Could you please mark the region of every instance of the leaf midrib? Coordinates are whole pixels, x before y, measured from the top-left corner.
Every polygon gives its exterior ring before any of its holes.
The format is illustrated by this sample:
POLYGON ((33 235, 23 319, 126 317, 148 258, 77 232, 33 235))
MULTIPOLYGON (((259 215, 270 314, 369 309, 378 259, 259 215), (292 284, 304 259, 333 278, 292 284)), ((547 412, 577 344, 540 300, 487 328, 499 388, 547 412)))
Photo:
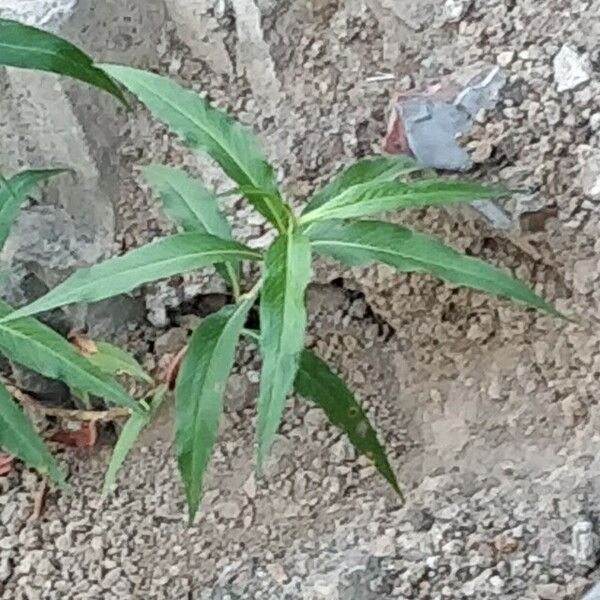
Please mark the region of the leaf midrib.
MULTIPOLYGON (((426 261, 421 258, 415 258, 408 254, 403 254, 399 252, 371 245, 348 242, 321 240, 316 240, 312 242, 312 246, 325 245, 342 246, 346 247, 369 250, 375 252, 403 258, 425 265, 432 265, 456 273, 462 273, 466 272, 446 265, 437 261, 426 261)), ((481 278, 488 282, 493 281, 484 275, 481 278)), ((471 271, 466 271, 469 275, 473 275, 471 271)), ((471 257, 460 257, 463 258, 473 258, 471 257)))
MULTIPOLYGON (((228 146, 217 139, 212 131, 198 123, 188 112, 180 108, 175 104, 174 104, 167 98, 155 92, 142 81, 140 79, 139 85, 147 91, 151 95, 166 103, 178 113, 186 118, 207 134, 233 161, 236 165, 248 178, 257 189, 260 187, 253 177, 239 161, 228 146)), ((208 101, 200 97, 202 101, 206 102, 213 111, 213 107, 208 104, 208 101)), ((190 94, 194 93, 189 90, 185 90, 186 93, 190 94)), ((242 126, 236 123, 236 125, 242 126)))
MULTIPOLYGON (((291 243, 293 238, 293 234, 287 234, 285 260, 285 279, 284 277, 285 289, 282 316, 282 326, 281 326, 277 342, 277 356, 276 367, 281 363, 281 349, 284 337, 286 337, 285 332, 285 325, 287 321, 286 317, 288 313, 288 302, 290 290, 289 282, 290 276, 289 259, 291 243)), ((264 433, 264 429, 267 425, 268 421, 268 416, 271 410, 273 402, 274 385, 271 385, 269 389, 269 400, 267 413, 265 422, 263 424, 259 439, 262 439, 264 433)), ((280 372, 278 368, 276 372, 280 372)))
MULTIPOLYGON (((90 68, 98 74, 103 74, 103 72, 95 66, 91 60, 86 59, 85 63, 77 62, 72 59, 67 57, 62 54, 48 50, 44 50, 30 46, 24 46, 16 44, 9 44, 5 42, 0 42, 0 47, 4 47, 10 49, 21 50, 25 50, 47 56, 56 57, 60 57, 65 62, 76 68, 83 66, 90 68)), ((23 66, 18 68, 24 68, 23 66)))
MULTIPOLYGON (((118 276, 131 276, 132 272, 155 268, 157 266, 164 266, 194 257, 207 257, 214 255, 232 254, 241 258, 255 259, 259 259, 261 255, 250 250, 235 250, 214 250, 203 252, 194 252, 186 254, 181 254, 177 256, 155 262, 133 267, 126 272, 119 273, 118 276)), ((113 273, 104 275, 99 279, 92 281, 88 281, 83 283, 75 290, 72 293, 90 285, 97 286, 100 281, 109 278, 113 278, 117 275, 113 273)), ((126 258, 126 254, 121 256, 126 258)))
POLYGON ((13 329, 0 322, 0 329, 9 335, 33 343, 36 347, 41 348, 44 353, 52 355, 57 358, 67 362, 81 374, 87 377, 92 378, 99 382, 105 391, 119 396, 122 400, 125 399, 125 405, 131 408, 132 404, 132 399, 127 396, 123 396, 123 392, 118 389, 118 387, 114 387, 94 374, 84 369, 75 362, 73 362, 50 346, 44 344, 34 337, 28 336, 17 329, 13 329))
MULTIPOLYGON (((214 360, 218 353, 217 350, 220 347, 221 341, 227 331, 229 331, 231 324, 239 313, 239 311, 245 309, 245 304, 243 301, 232 313, 228 319, 226 324, 221 331, 213 347, 213 351, 209 359, 205 374, 203 383, 205 384, 208 378, 209 373, 211 373, 214 360)), ((198 417, 200 413, 200 402, 196 402, 194 410, 194 431, 195 437, 198 437, 198 417)), ((191 472, 196 473, 198 466, 197 462, 199 458, 200 453, 195 451, 196 446, 194 444, 192 451, 193 468, 191 472)), ((196 384, 196 377, 192 383, 196 384)), ((200 388, 205 390, 205 385, 200 388)), ((203 392, 200 397, 204 396, 203 392)), ((221 400, 221 407, 222 405, 222 398, 221 400)))

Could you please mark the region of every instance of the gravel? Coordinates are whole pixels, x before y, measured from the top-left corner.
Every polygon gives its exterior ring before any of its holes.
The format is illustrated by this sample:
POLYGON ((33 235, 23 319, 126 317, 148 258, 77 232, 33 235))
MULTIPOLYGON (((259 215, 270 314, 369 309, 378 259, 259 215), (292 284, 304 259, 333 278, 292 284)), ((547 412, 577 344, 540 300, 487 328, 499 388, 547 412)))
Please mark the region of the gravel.
MULTIPOLYGON (((319 412, 296 399, 289 405, 263 479, 252 476, 254 402, 258 363, 250 348, 241 349, 199 517, 193 527, 186 526, 184 502, 171 453, 170 405, 166 407, 126 465, 115 494, 101 506, 98 491, 110 448, 60 453, 73 485, 71 494, 50 493, 41 519, 29 522, 38 477, 18 469, 0 481, 0 594, 7 598, 143 598, 353 600, 433 598, 580 599, 597 581, 600 452, 599 361, 597 259, 600 218, 596 201, 599 79, 597 1, 512 1, 393 3, 386 1, 283 0, 279 3, 227 2, 208 12, 214 54, 202 61, 166 27, 158 69, 186 81, 260 131, 288 191, 300 201, 344 163, 380 148, 391 102, 413 86, 422 90, 435 78, 480 63, 501 65, 508 78, 497 107, 478 117, 463 143, 472 151, 487 144, 471 176, 526 190, 526 201, 508 200, 505 207, 515 220, 511 231, 494 231, 471 210, 415 211, 390 218, 442 236, 457 247, 489 259, 528 281, 570 314, 585 316, 581 323, 561 322, 469 291, 457 290, 417 274, 400 276, 383 267, 352 268, 318 263, 309 295, 310 314, 309 343, 347 378, 379 430, 406 492, 405 506, 325 421, 319 412), (271 59, 262 71, 251 61, 254 53, 271 59), (368 82, 369 75, 392 72, 394 80, 368 82), (236 47, 240 36, 246 55, 236 47)), ((169 229, 132 170, 140 158, 181 164, 221 191, 227 187, 213 165, 187 153, 141 111, 133 113, 124 131, 121 155, 123 248, 169 229)), ((200 299, 224 292, 213 273, 147 289, 146 301, 154 327, 131 333, 132 345, 141 355, 183 315, 201 314, 200 299)), ((224 202, 236 233, 244 240, 266 244, 269 233, 240 202, 224 202)), ((177 336, 160 339, 167 350, 184 340, 187 318, 177 336)), ((160 366, 160 357, 147 355, 145 361, 160 366)))

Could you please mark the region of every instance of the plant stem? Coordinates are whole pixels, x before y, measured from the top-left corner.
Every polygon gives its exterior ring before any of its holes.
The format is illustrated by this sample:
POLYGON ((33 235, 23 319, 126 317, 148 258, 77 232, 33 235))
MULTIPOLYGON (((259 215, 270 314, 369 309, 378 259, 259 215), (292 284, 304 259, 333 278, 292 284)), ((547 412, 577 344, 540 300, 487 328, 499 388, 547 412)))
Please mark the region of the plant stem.
POLYGON ((237 304, 241 295, 240 283, 238 279, 237 274, 231 263, 226 263, 225 267, 229 276, 232 292, 234 299, 237 304))

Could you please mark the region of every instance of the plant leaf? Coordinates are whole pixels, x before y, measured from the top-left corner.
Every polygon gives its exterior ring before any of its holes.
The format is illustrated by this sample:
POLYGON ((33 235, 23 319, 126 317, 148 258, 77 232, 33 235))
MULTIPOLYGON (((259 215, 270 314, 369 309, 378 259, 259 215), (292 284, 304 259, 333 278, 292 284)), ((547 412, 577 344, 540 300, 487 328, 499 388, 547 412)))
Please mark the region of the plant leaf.
POLYGON ((0 383, 0 446, 16 456, 29 466, 48 476, 59 485, 64 486, 65 482, 64 477, 50 452, 33 426, 31 422, 25 415, 18 404, 14 401, 5 386, 0 383))
POLYGON ((175 441, 178 463, 186 494, 190 523, 196 514, 200 501, 204 475, 216 438, 223 406, 223 396, 227 379, 233 365, 237 343, 248 313, 255 300, 255 295, 245 299, 236 306, 226 306, 218 312, 205 318, 193 333, 180 368, 175 389, 175 441))
MULTIPOLYGON (((207 188, 199 181, 191 177, 181 170, 176 168, 157 164, 152 164, 142 169, 145 178, 160 198, 167 216, 180 225, 187 232, 197 232, 208 233, 223 239, 232 239, 231 229, 225 217, 218 209, 218 198, 215 193, 207 188)), ((220 274, 234 285, 239 281, 239 265, 228 263, 215 266, 220 274)))
POLYGON ((192 148, 206 152, 220 165, 224 172, 243 189, 254 190, 253 195, 242 192, 252 204, 265 193, 270 195, 269 203, 273 203, 273 211, 266 215, 268 219, 280 228, 279 218, 282 213, 289 217, 290 211, 279 194, 274 173, 253 133, 222 111, 215 108, 206 100, 193 91, 184 88, 169 78, 145 71, 119 65, 101 65, 102 69, 129 89, 154 115, 165 123, 192 148))
POLYGON ((117 479, 118 473, 128 455, 133 448, 142 430, 148 425, 162 403, 167 393, 167 386, 160 386, 153 393, 148 402, 148 410, 142 413, 132 414, 123 427, 113 451, 111 458, 105 477, 101 495, 101 501, 105 500, 116 483, 117 479))
POLYGON ((80 269, 44 296, 4 318, 0 322, 38 313, 76 302, 94 302, 129 291, 145 283, 216 263, 232 260, 252 259, 257 260, 261 258, 261 254, 235 241, 224 240, 208 234, 196 233, 182 233, 154 241, 140 248, 132 250, 121 256, 112 258, 87 268, 80 269))
POLYGON ((87 356, 88 360, 102 371, 110 375, 115 375, 124 374, 146 382, 152 384, 154 380, 150 376, 142 367, 139 363, 131 354, 112 344, 100 341, 94 343, 97 351, 87 356))
POLYGON ((377 435, 368 418, 342 379, 332 372, 328 365, 310 350, 304 349, 301 355, 299 367, 295 382, 295 388, 298 394, 313 402, 323 410, 331 423, 346 434, 358 453, 365 455, 371 460, 378 471, 388 482, 398 494, 402 495, 395 475, 387 459, 385 451, 378 440, 377 435))
POLYGON ((168 166, 156 164, 152 164, 141 169, 145 178, 160 198, 167 216, 180 225, 187 232, 201 232, 208 233, 223 239, 231 239, 231 229, 225 217, 218 209, 218 199, 215 193, 190 176, 182 170, 168 166))
MULTIPOLYGON (((52 169, 50 170, 31 170, 23 171, 15 175, 0 188, 0 250, 2 249, 9 235, 12 226, 18 215, 21 206, 26 199, 29 192, 39 183, 55 175, 67 172, 65 169, 52 169)), ((1 21, 0 23, 0 33, 1 31, 1 21)))
MULTIPOLYGON (((141 410, 139 404, 113 379, 101 371, 75 350, 71 344, 50 328, 33 318, 21 318, 7 323, 0 321, 0 351, 10 359, 47 377, 62 381, 71 387, 82 392, 87 392, 105 398, 108 402, 124 406, 137 411, 141 410)), ((6 317, 13 309, 0 300, 0 317, 6 317)))
POLYGON ((429 179, 411 182, 389 181, 359 184, 348 188, 324 204, 301 217, 299 223, 304 224, 319 220, 346 219, 393 210, 429 206, 435 206, 457 202, 468 202, 485 198, 492 198, 507 195, 508 191, 502 187, 487 186, 472 182, 454 181, 439 179, 429 179))
POLYGON ((0 18, 0 64, 28 69, 41 70, 71 77, 102 89, 112 94, 127 106, 125 99, 121 90, 105 73, 94 65, 92 59, 71 43, 51 33, 11 20, 0 18))
POLYGON ((296 373, 300 353, 304 345, 306 322, 306 309, 304 303, 304 294, 310 278, 310 266, 311 256, 309 240, 301 233, 296 231, 281 235, 276 239, 266 254, 264 267, 265 274, 260 304, 260 317, 261 331, 260 348, 263 360, 258 403, 257 434, 258 453, 257 458, 257 465, 259 472, 278 428, 286 398, 292 387, 296 373))
POLYGON ((401 176, 418 170, 420 166, 411 158, 404 155, 382 155, 362 158, 333 177, 327 184, 314 194, 305 207, 302 214, 308 213, 355 185, 373 182, 392 181, 401 176))
POLYGON ((408 272, 426 272, 450 282, 516 300, 556 316, 562 316, 553 306, 538 296, 526 285, 502 270, 479 259, 464 255, 445 245, 441 240, 425 234, 414 232, 402 226, 378 221, 359 221, 346 224, 331 222, 318 223, 310 228, 309 233, 315 251, 332 257, 344 263, 352 265, 361 265, 379 261, 408 272))

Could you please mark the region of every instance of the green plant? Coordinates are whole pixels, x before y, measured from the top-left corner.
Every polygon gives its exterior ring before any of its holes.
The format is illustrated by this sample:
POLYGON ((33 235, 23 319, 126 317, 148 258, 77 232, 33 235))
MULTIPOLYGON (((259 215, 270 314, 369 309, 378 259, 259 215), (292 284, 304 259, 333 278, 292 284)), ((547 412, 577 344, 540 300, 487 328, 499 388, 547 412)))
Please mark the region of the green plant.
MULTIPOLYGON (((136 411, 140 411, 139 405, 110 375, 107 369, 93 364, 74 349, 72 345, 50 328, 33 318, 25 317, 0 324, 0 353, 11 360, 50 378, 59 379, 83 395, 93 394, 136 411)), ((62 484, 63 477, 51 454, 29 421, 15 402, 5 385, 0 382, 0 445, 29 465, 48 475, 56 482, 62 484)), ((19 172, 8 180, 1 176, 0 199, 0 250, 2 249, 21 206, 30 191, 39 183, 64 172, 63 169, 27 171, 19 172)), ((12 308, 0 300, 0 316, 4 317, 12 313, 12 308)))
MULTIPOLYGON (((232 240, 230 228, 218 208, 218 195, 182 171, 156 164, 143 169, 146 179, 157 192, 167 213, 184 231, 79 271, 35 302, 0 319, 0 326, 73 302, 93 302, 134 289, 141 284, 214 264, 231 287, 233 303, 204 319, 191 336, 175 385, 175 448, 192 520, 198 508, 205 471, 214 445, 223 408, 223 393, 240 338, 245 336, 258 345, 262 359, 257 421, 257 467, 260 472, 280 422, 285 403, 292 390, 322 408, 332 423, 344 431, 359 453, 366 455, 395 490, 400 493, 399 485, 371 424, 342 380, 312 350, 304 348, 306 322, 305 291, 310 279, 313 255, 324 255, 349 265, 383 262, 403 272, 426 272, 452 283, 507 297, 557 316, 558 312, 525 284, 486 262, 458 253, 435 238, 385 221, 364 219, 378 213, 507 195, 506 188, 436 178, 414 179, 419 167, 407 157, 379 156, 364 158, 340 173, 312 197, 299 215, 281 195, 273 170, 252 133, 197 94, 160 75, 119 65, 92 65, 128 89, 191 148, 209 154, 235 184, 237 194, 247 200, 275 229, 278 236, 264 253, 232 240), (262 276, 248 289, 240 279, 240 263, 245 260, 262 262, 262 276), (260 331, 246 329, 248 313, 259 302, 260 331)), ((149 420, 149 408, 145 418, 133 417, 124 442, 114 464, 120 464, 138 430, 149 420)), ((109 478, 114 482, 116 468, 109 478)))

